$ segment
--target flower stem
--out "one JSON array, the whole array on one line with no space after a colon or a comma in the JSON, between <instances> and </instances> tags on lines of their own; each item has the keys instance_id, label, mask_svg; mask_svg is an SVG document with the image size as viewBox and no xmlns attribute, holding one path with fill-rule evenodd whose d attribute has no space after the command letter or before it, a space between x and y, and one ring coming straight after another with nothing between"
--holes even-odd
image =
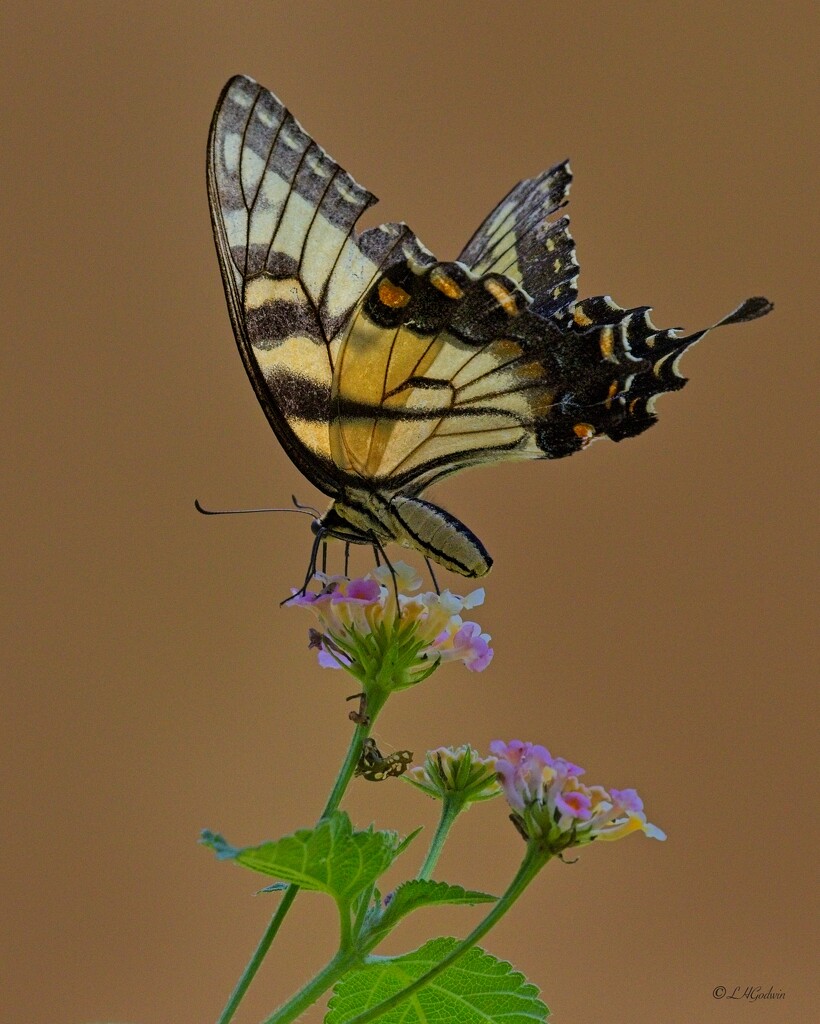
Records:
<instances>
[{"instance_id":1,"label":"flower stem","mask_svg":"<svg viewBox=\"0 0 820 1024\"><path fill-rule=\"evenodd\" d=\"M426 880L430 878L440 856L444 844L451 828L459 814L464 809L464 801L460 794L448 794L443 798L440 820L432 840L425 860L417 876L418 879Z\"/></svg>"},{"instance_id":2,"label":"flower stem","mask_svg":"<svg viewBox=\"0 0 820 1024\"><path fill-rule=\"evenodd\" d=\"M551 856L534 845L530 844L518 871L507 889L492 909L473 931L464 939L438 964L411 984L391 997L346 1022L346 1024L367 1024L386 1013L427 985L473 947L503 916L523 892Z\"/></svg>"},{"instance_id":3,"label":"flower stem","mask_svg":"<svg viewBox=\"0 0 820 1024\"><path fill-rule=\"evenodd\" d=\"M277 909L221 1014L216 1024L227 1024L232 1020L239 1005L263 961L281 925L300 889L298 885L290 884L285 892ZM369 708L370 721L367 725L357 724L350 742L347 754L319 820L323 820L338 808L345 791L353 776L360 757L364 740L368 735L379 708ZM314 985L315 980L308 985Z\"/></svg>"},{"instance_id":4,"label":"flower stem","mask_svg":"<svg viewBox=\"0 0 820 1024\"><path fill-rule=\"evenodd\" d=\"M324 820L337 809L357 767L361 754L364 741L368 736L378 711L369 711L370 720L366 725L357 723L346 756L319 820Z\"/></svg>"}]
</instances>

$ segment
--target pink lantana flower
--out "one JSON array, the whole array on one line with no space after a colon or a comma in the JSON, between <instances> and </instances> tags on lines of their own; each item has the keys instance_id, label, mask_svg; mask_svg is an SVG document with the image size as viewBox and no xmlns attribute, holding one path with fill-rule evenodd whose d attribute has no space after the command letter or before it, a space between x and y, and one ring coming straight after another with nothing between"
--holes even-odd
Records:
<instances>
[{"instance_id":1,"label":"pink lantana flower","mask_svg":"<svg viewBox=\"0 0 820 1024\"><path fill-rule=\"evenodd\" d=\"M491 637L487 634L481 632L481 627L473 621L462 622L459 616L452 616L447 628L438 635L432 646L432 650L440 654L442 661L461 660L469 671L482 671L491 661L494 653L489 644Z\"/></svg>"},{"instance_id":2,"label":"pink lantana flower","mask_svg":"<svg viewBox=\"0 0 820 1024\"><path fill-rule=\"evenodd\" d=\"M421 592L422 580L410 566L401 562L394 564L395 582L389 568L383 565L362 577L353 578L316 573L319 590L295 593L289 605L308 608L319 620L319 630L314 630L311 646L317 648L319 664L325 667L344 668L362 682L387 674L390 689L400 689L415 684L428 676L444 662L459 661L471 671L482 671L493 658L490 637L477 623L463 620L461 613L484 603L484 590L479 588L464 597L450 593Z\"/></svg>"},{"instance_id":3,"label":"pink lantana flower","mask_svg":"<svg viewBox=\"0 0 820 1024\"><path fill-rule=\"evenodd\" d=\"M519 831L529 840L539 842L553 853L599 840L615 840L638 830L659 841L667 838L661 829L647 821L640 798L634 789L606 789L597 785L587 786L579 780L585 770L563 758L555 757L543 746L514 740L509 743L495 741L489 746L496 759L497 778L513 812L511 816Z\"/></svg>"}]
</instances>

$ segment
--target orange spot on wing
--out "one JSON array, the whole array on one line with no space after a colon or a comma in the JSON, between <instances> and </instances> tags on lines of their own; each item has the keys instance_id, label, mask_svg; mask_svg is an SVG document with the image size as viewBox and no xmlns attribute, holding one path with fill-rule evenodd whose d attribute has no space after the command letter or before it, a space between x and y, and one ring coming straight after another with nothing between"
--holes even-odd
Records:
<instances>
[{"instance_id":1,"label":"orange spot on wing","mask_svg":"<svg viewBox=\"0 0 820 1024\"><path fill-rule=\"evenodd\" d=\"M516 316L519 311L514 295L505 288L497 281L493 279L489 279L484 282L484 287L496 300L509 316Z\"/></svg>"},{"instance_id":2,"label":"orange spot on wing","mask_svg":"<svg viewBox=\"0 0 820 1024\"><path fill-rule=\"evenodd\" d=\"M585 444L589 442L594 437L595 431L594 427L592 425L585 423L578 423L573 426L573 431L581 440Z\"/></svg>"},{"instance_id":3,"label":"orange spot on wing","mask_svg":"<svg viewBox=\"0 0 820 1024\"><path fill-rule=\"evenodd\" d=\"M604 327L601 331L599 342L600 350L603 357L607 359L613 356L614 348L614 340L613 329L610 327Z\"/></svg>"},{"instance_id":4,"label":"orange spot on wing","mask_svg":"<svg viewBox=\"0 0 820 1024\"><path fill-rule=\"evenodd\" d=\"M525 364L516 366L515 373L517 377L530 380L539 379L545 375L545 369L538 361L533 361Z\"/></svg>"},{"instance_id":5,"label":"orange spot on wing","mask_svg":"<svg viewBox=\"0 0 820 1024\"><path fill-rule=\"evenodd\" d=\"M523 353L519 344L510 339L501 339L493 343L492 352L502 360L509 360L519 356Z\"/></svg>"},{"instance_id":6,"label":"orange spot on wing","mask_svg":"<svg viewBox=\"0 0 820 1024\"><path fill-rule=\"evenodd\" d=\"M456 282L439 267L435 267L431 272L429 278L432 285L450 299L458 299L462 298L464 293L462 288Z\"/></svg>"},{"instance_id":7,"label":"orange spot on wing","mask_svg":"<svg viewBox=\"0 0 820 1024\"><path fill-rule=\"evenodd\" d=\"M407 305L410 300L410 295L404 289L399 286L394 284L386 278L383 278L378 287L378 292L379 298L382 303L390 308L401 308Z\"/></svg>"},{"instance_id":8,"label":"orange spot on wing","mask_svg":"<svg viewBox=\"0 0 820 1024\"><path fill-rule=\"evenodd\" d=\"M535 393L529 398L530 406L534 417L540 418L546 415L552 409L554 402L554 393L548 390L534 389Z\"/></svg>"},{"instance_id":9,"label":"orange spot on wing","mask_svg":"<svg viewBox=\"0 0 820 1024\"><path fill-rule=\"evenodd\" d=\"M582 310L580 306L576 306L573 315L575 323L581 327L589 327L593 322Z\"/></svg>"}]
</instances>

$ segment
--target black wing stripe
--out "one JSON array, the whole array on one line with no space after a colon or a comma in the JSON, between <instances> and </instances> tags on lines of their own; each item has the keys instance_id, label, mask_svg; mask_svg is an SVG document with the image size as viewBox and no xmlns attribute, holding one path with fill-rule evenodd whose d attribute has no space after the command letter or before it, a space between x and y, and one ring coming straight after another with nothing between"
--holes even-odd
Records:
<instances>
[{"instance_id":1,"label":"black wing stripe","mask_svg":"<svg viewBox=\"0 0 820 1024\"><path fill-rule=\"evenodd\" d=\"M433 481L470 467L501 459L514 454L521 446L520 440L507 443L474 448L464 451L433 457L415 466L410 471L403 473L392 473L383 483L393 492L400 492L408 496L416 496L431 485Z\"/></svg>"}]
</instances>

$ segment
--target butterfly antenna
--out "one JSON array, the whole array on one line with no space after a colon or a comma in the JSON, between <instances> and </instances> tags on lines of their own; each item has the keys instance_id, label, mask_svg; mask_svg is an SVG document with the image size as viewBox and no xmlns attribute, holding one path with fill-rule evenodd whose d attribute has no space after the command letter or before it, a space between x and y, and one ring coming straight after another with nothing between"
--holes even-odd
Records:
<instances>
[{"instance_id":1,"label":"butterfly antenna","mask_svg":"<svg viewBox=\"0 0 820 1024\"><path fill-rule=\"evenodd\" d=\"M302 514L312 515L313 510L310 511L306 508L271 508L267 507L261 508L220 510L208 509L201 504L196 498L194 504L197 511L204 515L217 515L240 514L279 512L293 513L298 512ZM320 515L317 511L316 516Z\"/></svg>"},{"instance_id":2,"label":"butterfly antenna","mask_svg":"<svg viewBox=\"0 0 820 1024\"><path fill-rule=\"evenodd\" d=\"M328 550L327 541L323 539L322 544L322 572L325 573L327 572L327 552Z\"/></svg>"},{"instance_id":3,"label":"butterfly antenna","mask_svg":"<svg viewBox=\"0 0 820 1024\"><path fill-rule=\"evenodd\" d=\"M292 502L296 510L306 512L308 512L317 518L321 518L321 512L312 506L300 503L294 495L292 495Z\"/></svg>"}]
</instances>

